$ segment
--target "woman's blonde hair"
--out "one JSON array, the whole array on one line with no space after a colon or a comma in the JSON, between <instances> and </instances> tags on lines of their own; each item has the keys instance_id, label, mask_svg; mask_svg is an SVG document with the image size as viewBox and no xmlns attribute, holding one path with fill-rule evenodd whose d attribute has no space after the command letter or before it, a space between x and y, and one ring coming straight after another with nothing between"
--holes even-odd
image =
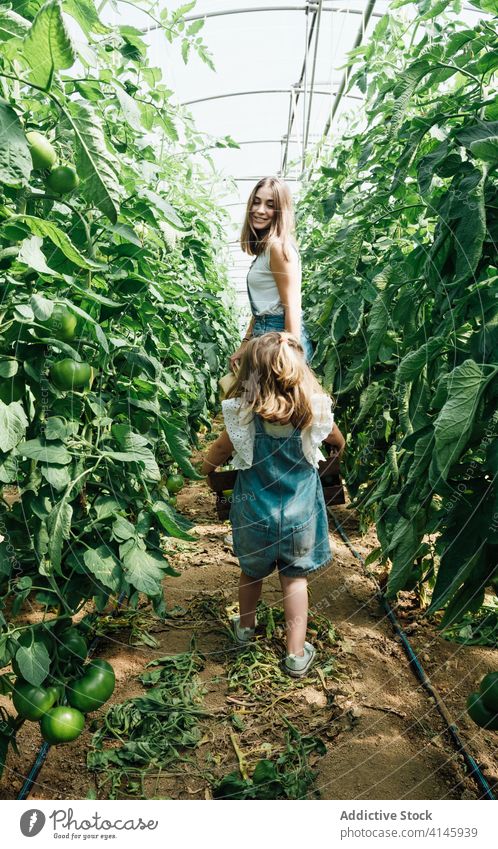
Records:
<instances>
[{"instance_id":1,"label":"woman's blonde hair","mask_svg":"<svg viewBox=\"0 0 498 849\"><path fill-rule=\"evenodd\" d=\"M281 242L284 256L287 261L289 260L288 248L290 243L295 243L294 231L295 225L292 196L288 185L278 177L263 177L256 185L249 196L240 241L242 250L252 256L257 256L266 251L270 244L275 241ZM263 186L267 186L272 190L275 213L268 229L261 238L253 228L250 219L251 209L255 198L258 192Z\"/></svg>"},{"instance_id":2,"label":"woman's blonde hair","mask_svg":"<svg viewBox=\"0 0 498 849\"><path fill-rule=\"evenodd\" d=\"M260 336L254 337L249 341L242 355L235 382L227 394L226 398L241 397L248 418L255 412L265 420L282 424L291 423L294 427L302 429L311 424L312 420L311 396L315 393L326 394L317 379L305 361L304 352L299 340L291 333L271 331Z\"/></svg>"}]
</instances>

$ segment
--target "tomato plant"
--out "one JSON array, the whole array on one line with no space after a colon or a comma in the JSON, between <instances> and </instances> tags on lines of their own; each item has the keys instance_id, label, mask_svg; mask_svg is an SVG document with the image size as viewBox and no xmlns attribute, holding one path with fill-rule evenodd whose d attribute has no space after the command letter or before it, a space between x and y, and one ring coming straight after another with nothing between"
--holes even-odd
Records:
<instances>
[{"instance_id":1,"label":"tomato plant","mask_svg":"<svg viewBox=\"0 0 498 849\"><path fill-rule=\"evenodd\" d=\"M359 85L366 98L365 116L334 142L330 155L320 156L319 171L307 184L298 209L299 229L308 284L305 288L307 317L317 344L313 364L338 400L337 416L349 441L345 459L349 491L365 525L375 520L382 561L391 563L386 594L425 583L432 591L430 614L444 608L442 627L457 621L465 612L478 610L497 562L498 450L498 323L496 242L498 237L498 174L496 52L498 45L496 26L482 18L473 29L443 17L443 7L438 3L438 19L427 15L405 27L393 9L378 22L367 47L350 57L350 86Z\"/></svg>"},{"instance_id":2,"label":"tomato plant","mask_svg":"<svg viewBox=\"0 0 498 849\"><path fill-rule=\"evenodd\" d=\"M172 103L172 91L148 59L146 42L124 25L104 26L93 0L78 3L50 0L2 9L0 131L2 146L0 169L0 273L2 285L0 344L0 487L14 487L19 497L10 507L0 498L0 606L9 608L12 625L0 619L0 669L13 662L18 674L35 688L47 680L64 683L76 673L66 655L60 619L70 628L73 616L92 599L98 611L120 594L134 607L143 593L160 615L164 610L163 576L175 573L164 553L164 536L191 540L190 524L164 495L163 481L178 468L185 479L198 477L190 461L191 447L217 401L217 382L236 333L227 286L227 269L223 257L225 217L211 197L209 146L225 143L202 135ZM192 49L211 67L211 59L201 36L187 33L181 13L163 10L162 21L167 37L183 41L185 60ZM78 49L69 32L66 15L77 19L95 65L75 65ZM34 603L46 611L44 632L37 626L16 626L16 617Z\"/></svg>"}]
</instances>

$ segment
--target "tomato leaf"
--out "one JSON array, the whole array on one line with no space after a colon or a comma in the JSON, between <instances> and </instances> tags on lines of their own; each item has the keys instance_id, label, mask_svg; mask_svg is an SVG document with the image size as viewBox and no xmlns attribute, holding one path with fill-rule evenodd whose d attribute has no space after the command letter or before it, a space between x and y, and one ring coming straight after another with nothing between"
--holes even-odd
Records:
<instances>
[{"instance_id":1,"label":"tomato leaf","mask_svg":"<svg viewBox=\"0 0 498 849\"><path fill-rule=\"evenodd\" d=\"M120 563L118 559L110 548L105 545L101 545L95 549L86 549L84 553L83 558L86 567L95 577L98 580L113 592L118 592L121 585L122 571Z\"/></svg>"},{"instance_id":2,"label":"tomato leaf","mask_svg":"<svg viewBox=\"0 0 498 849\"><path fill-rule=\"evenodd\" d=\"M49 545L49 552L51 568L57 572L60 570L61 562L61 557L63 541L69 538L71 529L71 521L73 513L73 509L68 500L69 487L66 493L58 504L54 508L47 520L47 525L50 536Z\"/></svg>"},{"instance_id":3,"label":"tomato leaf","mask_svg":"<svg viewBox=\"0 0 498 849\"><path fill-rule=\"evenodd\" d=\"M181 539L192 542L196 541L196 537L185 532L179 524L174 512L169 504L162 501L158 501L153 504L152 509L153 512L157 517L160 523L169 536L175 537Z\"/></svg>"},{"instance_id":4,"label":"tomato leaf","mask_svg":"<svg viewBox=\"0 0 498 849\"><path fill-rule=\"evenodd\" d=\"M13 108L0 98L0 183L17 188L27 185L32 169L32 161L30 151L18 117Z\"/></svg>"},{"instance_id":5,"label":"tomato leaf","mask_svg":"<svg viewBox=\"0 0 498 849\"><path fill-rule=\"evenodd\" d=\"M20 646L17 651L15 657L16 661L19 665L20 671L23 679L35 686L39 686L45 679L49 673L50 665L50 658L47 649L43 642L33 642L31 646Z\"/></svg>"},{"instance_id":6,"label":"tomato leaf","mask_svg":"<svg viewBox=\"0 0 498 849\"><path fill-rule=\"evenodd\" d=\"M24 40L22 50L22 56L31 68L29 77L32 82L46 90L50 89L53 79L54 73L62 69L70 68L74 63L76 56L70 35L67 29L62 16L62 9L59 0L48 0L38 12L29 31Z\"/></svg>"},{"instance_id":7,"label":"tomato leaf","mask_svg":"<svg viewBox=\"0 0 498 849\"><path fill-rule=\"evenodd\" d=\"M14 402L8 405L0 400L0 450L6 452L16 447L25 434L28 426L28 421L21 402Z\"/></svg>"},{"instance_id":8,"label":"tomato leaf","mask_svg":"<svg viewBox=\"0 0 498 849\"><path fill-rule=\"evenodd\" d=\"M20 220L24 221L35 236L46 237L50 239L57 248L73 263L79 267L85 269L102 269L102 264L86 258L80 252L74 245L66 234L54 223L31 215L12 215L9 221Z\"/></svg>"},{"instance_id":9,"label":"tomato leaf","mask_svg":"<svg viewBox=\"0 0 498 849\"><path fill-rule=\"evenodd\" d=\"M81 192L90 204L94 205L110 219L112 223L116 223L118 214L121 189L118 179L119 168L117 160L107 147L99 118L93 108L88 103L71 101L68 105L67 117L75 135L75 158L77 170L81 181Z\"/></svg>"}]
</instances>

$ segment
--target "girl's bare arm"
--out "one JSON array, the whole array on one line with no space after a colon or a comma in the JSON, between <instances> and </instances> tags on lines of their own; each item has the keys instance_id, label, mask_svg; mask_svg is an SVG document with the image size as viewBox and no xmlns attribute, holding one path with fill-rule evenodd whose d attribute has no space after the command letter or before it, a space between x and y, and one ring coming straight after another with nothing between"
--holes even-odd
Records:
<instances>
[{"instance_id":1,"label":"girl's bare arm","mask_svg":"<svg viewBox=\"0 0 498 849\"><path fill-rule=\"evenodd\" d=\"M201 473L207 475L219 466L224 464L234 452L234 447L225 429L216 440L211 445L207 454L203 459L201 467Z\"/></svg>"},{"instance_id":2,"label":"girl's bare arm","mask_svg":"<svg viewBox=\"0 0 498 849\"><path fill-rule=\"evenodd\" d=\"M332 430L328 436L326 437L324 441L331 445L335 447L339 456L341 456L344 450L345 446L345 440L341 432L335 423Z\"/></svg>"}]
</instances>

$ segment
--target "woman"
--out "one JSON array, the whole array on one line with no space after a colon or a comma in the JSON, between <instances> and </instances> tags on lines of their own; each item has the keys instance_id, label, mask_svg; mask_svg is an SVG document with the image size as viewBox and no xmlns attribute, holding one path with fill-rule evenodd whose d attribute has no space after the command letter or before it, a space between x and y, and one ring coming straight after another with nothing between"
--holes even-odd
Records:
<instances>
[{"instance_id":1,"label":"woman","mask_svg":"<svg viewBox=\"0 0 498 849\"><path fill-rule=\"evenodd\" d=\"M285 331L293 334L301 341L308 363L314 353L301 319L301 273L299 253L294 237L294 217L291 193L285 182L275 177L265 177L258 182L249 197L241 237L242 250L255 258L247 276L247 288L252 314L252 319L240 346L230 358L230 368L235 371L247 343L251 338L272 331Z\"/></svg>"}]
</instances>

